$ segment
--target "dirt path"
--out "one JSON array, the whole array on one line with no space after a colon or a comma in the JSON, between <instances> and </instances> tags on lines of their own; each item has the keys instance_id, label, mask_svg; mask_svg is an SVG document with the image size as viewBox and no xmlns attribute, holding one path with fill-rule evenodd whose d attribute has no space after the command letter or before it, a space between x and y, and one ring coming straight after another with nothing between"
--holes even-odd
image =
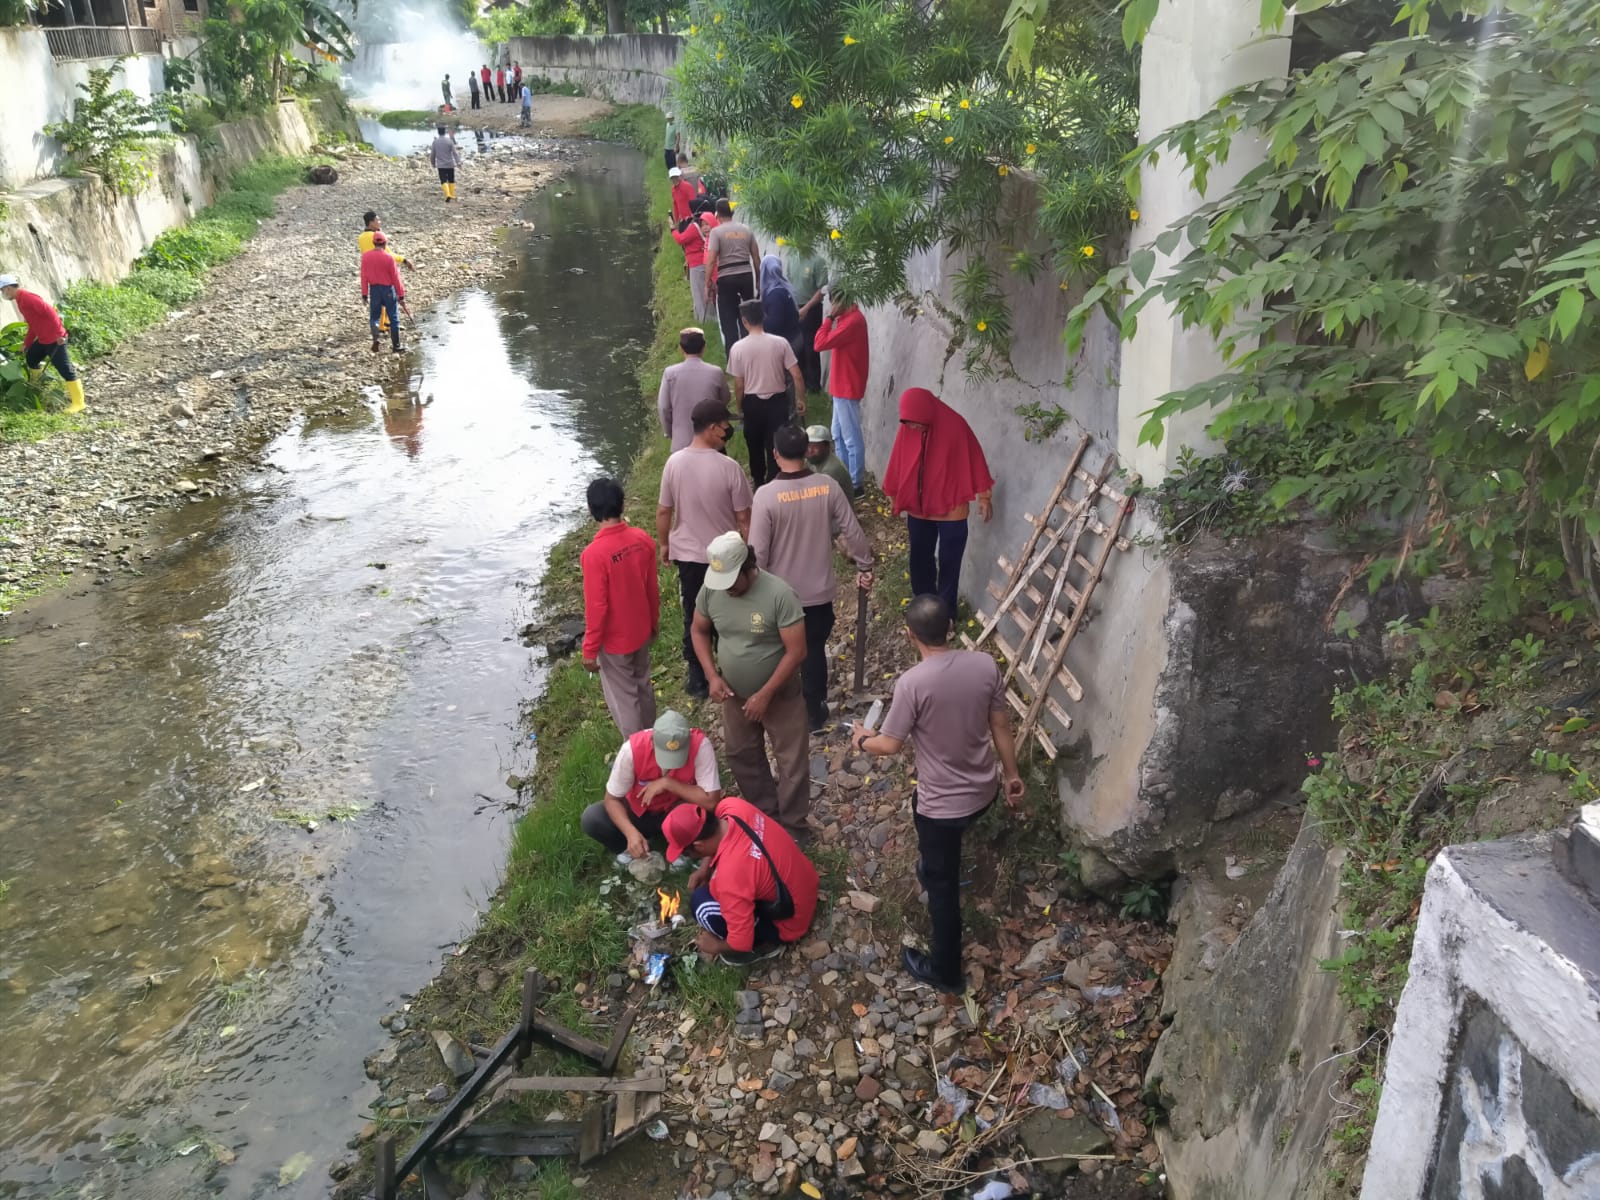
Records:
<instances>
[{"instance_id":1,"label":"dirt path","mask_svg":"<svg viewBox=\"0 0 1600 1200\"><path fill-rule=\"evenodd\" d=\"M747 975L717 967L672 991L644 986L637 956L594 980L563 981L569 990L552 1003L604 1030L630 1005L642 1006L629 1051L633 1065L666 1073L668 1140L664 1151L641 1139L582 1173L584 1194L600 1197L925 1196L968 1179L999 1178L1024 1195L1120 1200L1163 1194L1141 1080L1162 1027L1159 982L1172 950L1169 930L1083 895L1059 847L1051 795L1042 777L1031 779L1029 808L993 811L969 834L964 900L971 995L961 1002L915 986L898 965L901 942L920 940L927 923L914 872L916 841L910 818L910 761L854 757L847 729L911 662L896 610L874 614L864 693L852 693L854 600L839 612L833 705L840 723L813 744L815 860L824 878L824 896L810 937ZM476 949L453 961L407 1014L410 1030L444 1027L468 1036L497 1037L513 1010L518 964L488 960ZM412 1031L382 1069L386 1111L423 1119L438 1105L409 1103L447 1077L432 1042ZM868 503L864 515L887 575L904 569L904 529ZM636 883L620 870L608 889L612 901L642 920L656 903L655 883ZM490 1179L488 1196L528 1198L533 1163L516 1159L508 1176ZM540 1119L557 1107L575 1115L578 1097L548 1095L521 1117ZM708 705L691 718L720 736L719 721ZM674 951L692 956L692 931L677 933ZM395 1133L408 1146L413 1127Z\"/></svg>"},{"instance_id":2,"label":"dirt path","mask_svg":"<svg viewBox=\"0 0 1600 1200\"><path fill-rule=\"evenodd\" d=\"M396 247L416 264L406 276L409 303L418 316L434 301L473 284L482 285L508 267L495 236L533 191L564 171L581 150L540 130L537 137L496 144L489 153L469 155L459 174L458 203L445 204L434 173L419 155L397 160L362 152L342 155L336 185L293 187L240 256L212 272L206 291L192 306L83 370L89 406L83 426L34 444L0 444L0 588L31 590L65 574L71 586L139 567L141 538L152 512L225 490L253 463L255 452L302 410L326 403L359 403L360 389L402 371L388 355L370 354L358 285L356 240L365 209L377 208ZM593 112L594 101L565 106L555 127L574 133Z\"/></svg>"}]
</instances>

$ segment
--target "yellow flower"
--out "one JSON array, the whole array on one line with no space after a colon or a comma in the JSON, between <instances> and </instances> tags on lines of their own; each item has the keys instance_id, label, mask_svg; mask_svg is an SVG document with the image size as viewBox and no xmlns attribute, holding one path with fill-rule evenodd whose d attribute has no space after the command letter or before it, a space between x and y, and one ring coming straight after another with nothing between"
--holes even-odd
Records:
<instances>
[{"instance_id":1,"label":"yellow flower","mask_svg":"<svg viewBox=\"0 0 1600 1200\"><path fill-rule=\"evenodd\" d=\"M843 44L846 46L857 44L857 39L854 39L851 35L846 34L843 39Z\"/></svg>"},{"instance_id":2,"label":"yellow flower","mask_svg":"<svg viewBox=\"0 0 1600 1200\"><path fill-rule=\"evenodd\" d=\"M1009 173L1009 166L1002 164L998 166L997 170L1000 177L1006 177Z\"/></svg>"},{"instance_id":3,"label":"yellow flower","mask_svg":"<svg viewBox=\"0 0 1600 1200\"><path fill-rule=\"evenodd\" d=\"M720 12L715 14L713 18L713 23L721 23L723 17Z\"/></svg>"},{"instance_id":4,"label":"yellow flower","mask_svg":"<svg viewBox=\"0 0 1600 1200\"><path fill-rule=\"evenodd\" d=\"M698 31L697 25L690 25L689 32L690 36L694 36Z\"/></svg>"},{"instance_id":5,"label":"yellow flower","mask_svg":"<svg viewBox=\"0 0 1600 1200\"><path fill-rule=\"evenodd\" d=\"M953 135L944 137L944 144L949 145L953 143L954 139Z\"/></svg>"},{"instance_id":6,"label":"yellow flower","mask_svg":"<svg viewBox=\"0 0 1600 1200\"><path fill-rule=\"evenodd\" d=\"M739 206L739 201L730 199L729 203L730 207L730 210L735 209Z\"/></svg>"},{"instance_id":7,"label":"yellow flower","mask_svg":"<svg viewBox=\"0 0 1600 1200\"><path fill-rule=\"evenodd\" d=\"M1028 143L1025 148L1025 153L1031 156L1036 153L1037 147L1035 143Z\"/></svg>"},{"instance_id":8,"label":"yellow flower","mask_svg":"<svg viewBox=\"0 0 1600 1200\"><path fill-rule=\"evenodd\" d=\"M968 110L971 107L969 99L963 98L959 103L959 107L964 110Z\"/></svg>"},{"instance_id":9,"label":"yellow flower","mask_svg":"<svg viewBox=\"0 0 1600 1200\"><path fill-rule=\"evenodd\" d=\"M988 327L986 321L980 319L976 324L976 329L980 332L986 331Z\"/></svg>"},{"instance_id":10,"label":"yellow flower","mask_svg":"<svg viewBox=\"0 0 1600 1200\"><path fill-rule=\"evenodd\" d=\"M786 245L786 240L780 236L776 238L776 243L779 247Z\"/></svg>"},{"instance_id":11,"label":"yellow flower","mask_svg":"<svg viewBox=\"0 0 1600 1200\"><path fill-rule=\"evenodd\" d=\"M1129 219L1132 221L1138 221L1140 218L1140 213L1137 208L1129 209Z\"/></svg>"},{"instance_id":12,"label":"yellow flower","mask_svg":"<svg viewBox=\"0 0 1600 1200\"><path fill-rule=\"evenodd\" d=\"M1095 254L1095 248L1091 245L1086 245L1081 248L1080 252L1084 258L1092 258Z\"/></svg>"},{"instance_id":13,"label":"yellow flower","mask_svg":"<svg viewBox=\"0 0 1600 1200\"><path fill-rule=\"evenodd\" d=\"M830 232L830 239L835 240L840 240L843 236L840 230L834 227Z\"/></svg>"},{"instance_id":14,"label":"yellow flower","mask_svg":"<svg viewBox=\"0 0 1600 1200\"><path fill-rule=\"evenodd\" d=\"M715 56L716 60L720 62L724 56L724 52L722 49L718 49Z\"/></svg>"}]
</instances>

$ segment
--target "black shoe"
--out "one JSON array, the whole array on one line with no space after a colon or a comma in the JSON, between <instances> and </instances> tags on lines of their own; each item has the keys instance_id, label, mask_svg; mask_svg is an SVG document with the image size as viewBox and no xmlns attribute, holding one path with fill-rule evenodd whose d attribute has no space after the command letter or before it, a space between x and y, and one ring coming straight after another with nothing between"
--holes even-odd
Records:
<instances>
[{"instance_id":1,"label":"black shoe","mask_svg":"<svg viewBox=\"0 0 1600 1200\"><path fill-rule=\"evenodd\" d=\"M865 485L857 484L853 488L853 499L859 500L865 497L866 493Z\"/></svg>"},{"instance_id":2,"label":"black shoe","mask_svg":"<svg viewBox=\"0 0 1600 1200\"><path fill-rule=\"evenodd\" d=\"M394 344L392 347L392 354L401 354L405 353L405 347L400 344Z\"/></svg>"},{"instance_id":3,"label":"black shoe","mask_svg":"<svg viewBox=\"0 0 1600 1200\"><path fill-rule=\"evenodd\" d=\"M810 718L810 733L815 734L821 734L826 727L830 714L829 706L823 704L820 714L813 714Z\"/></svg>"},{"instance_id":4,"label":"black shoe","mask_svg":"<svg viewBox=\"0 0 1600 1200\"><path fill-rule=\"evenodd\" d=\"M733 967L745 967L774 958L782 954L785 948L785 943L779 942L755 947L746 957L731 958L726 954L718 955L718 961L721 965Z\"/></svg>"},{"instance_id":5,"label":"black shoe","mask_svg":"<svg viewBox=\"0 0 1600 1200\"><path fill-rule=\"evenodd\" d=\"M710 697L709 688L709 683L696 686L692 684L686 687L686 692L691 699L702 702L708 701Z\"/></svg>"},{"instance_id":6,"label":"black shoe","mask_svg":"<svg viewBox=\"0 0 1600 1200\"><path fill-rule=\"evenodd\" d=\"M967 985L966 980L948 981L939 977L934 970L932 962L928 955L921 951L907 947L902 950L902 966L916 981L943 993L959 996L966 991Z\"/></svg>"}]
</instances>

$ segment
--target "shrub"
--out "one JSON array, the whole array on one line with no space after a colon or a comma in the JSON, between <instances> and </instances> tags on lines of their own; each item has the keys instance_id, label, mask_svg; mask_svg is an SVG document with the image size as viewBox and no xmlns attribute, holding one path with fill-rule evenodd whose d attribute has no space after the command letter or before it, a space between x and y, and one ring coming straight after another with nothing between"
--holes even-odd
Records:
<instances>
[{"instance_id":1,"label":"shrub","mask_svg":"<svg viewBox=\"0 0 1600 1200\"><path fill-rule=\"evenodd\" d=\"M96 172L112 190L121 194L133 194L143 191L155 175L147 146L172 137L162 126L180 111L169 96L161 96L147 102L125 87L112 91L112 81L123 60L119 59L111 68L91 68L89 81L77 86L82 95L75 103L72 120L48 124L43 132L59 141L75 165Z\"/></svg>"},{"instance_id":2,"label":"shrub","mask_svg":"<svg viewBox=\"0 0 1600 1200\"><path fill-rule=\"evenodd\" d=\"M195 273L232 258L240 252L244 239L253 228L253 220L249 229L241 228L244 219L237 217L219 219L207 215L186 226L172 229L158 236L138 263L142 266L171 269Z\"/></svg>"},{"instance_id":3,"label":"shrub","mask_svg":"<svg viewBox=\"0 0 1600 1200\"><path fill-rule=\"evenodd\" d=\"M203 290L204 280L199 274L168 267L138 267L124 280L124 285L145 293L172 308L191 300Z\"/></svg>"},{"instance_id":4,"label":"shrub","mask_svg":"<svg viewBox=\"0 0 1600 1200\"><path fill-rule=\"evenodd\" d=\"M167 306L153 296L136 288L119 285L111 286L82 281L68 288L61 300L59 311L71 337L71 345L75 356L87 360L108 354L122 340L163 320L168 312Z\"/></svg>"}]
</instances>

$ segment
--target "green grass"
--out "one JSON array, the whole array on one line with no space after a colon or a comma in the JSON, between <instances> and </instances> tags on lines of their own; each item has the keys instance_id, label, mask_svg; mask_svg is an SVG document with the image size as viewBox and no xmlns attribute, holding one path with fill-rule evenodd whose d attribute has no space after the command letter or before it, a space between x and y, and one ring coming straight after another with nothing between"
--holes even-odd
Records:
<instances>
[{"instance_id":1,"label":"green grass","mask_svg":"<svg viewBox=\"0 0 1600 1200\"><path fill-rule=\"evenodd\" d=\"M83 423L79 415L60 412L32 411L0 411L0 442L33 442L40 441L64 430L83 428ZM10 607L8 600L15 600L17 595L8 595L7 589L9 585L0 585L0 609Z\"/></svg>"},{"instance_id":2,"label":"green grass","mask_svg":"<svg viewBox=\"0 0 1600 1200\"><path fill-rule=\"evenodd\" d=\"M400 130L427 129L433 127L438 121L439 113L429 110L390 110L379 115L378 122L386 128Z\"/></svg>"},{"instance_id":3,"label":"green grass","mask_svg":"<svg viewBox=\"0 0 1600 1200\"><path fill-rule=\"evenodd\" d=\"M168 313L167 305L145 292L125 285L105 285L83 280L69 287L57 304L63 321L71 335L70 349L75 358L86 361L105 356L126 339L163 321Z\"/></svg>"},{"instance_id":4,"label":"green grass","mask_svg":"<svg viewBox=\"0 0 1600 1200\"><path fill-rule=\"evenodd\" d=\"M124 286L143 292L170 307L177 307L193 299L204 290L204 281L202 277L194 273L169 267L136 267L124 281Z\"/></svg>"},{"instance_id":5,"label":"green grass","mask_svg":"<svg viewBox=\"0 0 1600 1200\"><path fill-rule=\"evenodd\" d=\"M732 1022L737 1010L737 992L745 987L747 971L739 968L680 957L672 966L674 981L684 1008L699 1021L706 1022L719 1018Z\"/></svg>"}]
</instances>

